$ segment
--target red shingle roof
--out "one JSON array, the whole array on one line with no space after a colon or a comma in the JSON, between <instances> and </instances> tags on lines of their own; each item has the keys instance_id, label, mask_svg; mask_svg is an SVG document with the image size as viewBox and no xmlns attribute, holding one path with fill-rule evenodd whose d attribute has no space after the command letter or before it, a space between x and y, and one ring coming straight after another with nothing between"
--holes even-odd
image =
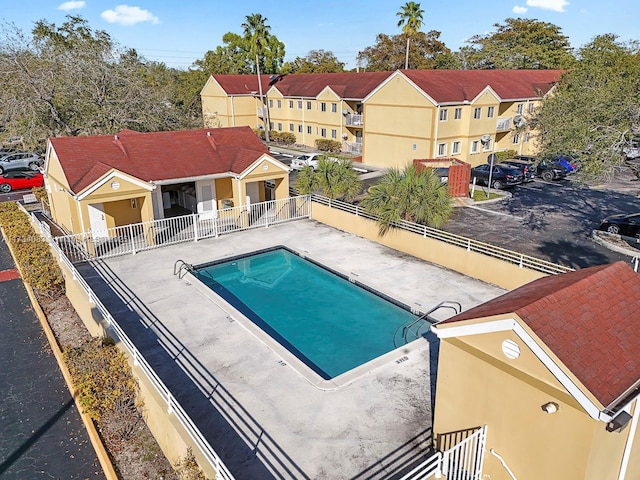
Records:
<instances>
[{"instance_id":1,"label":"red shingle roof","mask_svg":"<svg viewBox=\"0 0 640 480\"><path fill-rule=\"evenodd\" d=\"M283 76L274 86L286 97L295 97L314 98L327 86L333 89L340 98L347 99L363 99L393 72L364 72L358 73L350 72L348 73L325 73L303 74L291 74ZM242 95L258 91L257 75L214 75L213 77L229 95ZM269 87L270 75L262 75L262 81L263 91L266 92Z\"/></svg>"},{"instance_id":2,"label":"red shingle roof","mask_svg":"<svg viewBox=\"0 0 640 480\"><path fill-rule=\"evenodd\" d=\"M640 380L640 276L629 266L622 261L612 264L593 267L567 273L541 278L488 302L464 312L443 322L448 324L464 320L511 313L516 313L604 406L608 406Z\"/></svg>"},{"instance_id":3,"label":"red shingle roof","mask_svg":"<svg viewBox=\"0 0 640 480\"><path fill-rule=\"evenodd\" d=\"M262 155L270 152L249 127L222 128L143 133L123 129L118 135L50 138L50 141L59 159L70 186L74 193L78 193L113 168L145 181L168 180L229 172L240 174Z\"/></svg>"},{"instance_id":4,"label":"red shingle roof","mask_svg":"<svg viewBox=\"0 0 640 480\"><path fill-rule=\"evenodd\" d=\"M401 70L406 76L438 103L472 101L485 87L490 86L502 100L511 100L531 98L537 98L547 93L558 80L564 71L560 70Z\"/></svg>"}]
</instances>

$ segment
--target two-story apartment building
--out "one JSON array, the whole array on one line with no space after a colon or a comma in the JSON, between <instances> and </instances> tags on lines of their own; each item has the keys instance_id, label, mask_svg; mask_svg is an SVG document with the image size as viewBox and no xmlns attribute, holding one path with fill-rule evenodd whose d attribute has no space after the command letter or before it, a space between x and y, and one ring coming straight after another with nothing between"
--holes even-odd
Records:
<instances>
[{"instance_id":1,"label":"two-story apartment building","mask_svg":"<svg viewBox=\"0 0 640 480\"><path fill-rule=\"evenodd\" d=\"M207 127L244 125L294 133L297 143L313 147L317 138L328 138L341 142L343 151L362 155L365 163L380 166L403 166L417 158L454 157L474 165L486 162L488 155L497 151L512 149L521 154L536 154L533 132L527 127L527 121L559 79L563 71L555 70L399 70L395 72L300 74L261 78L266 93L260 101L257 76L247 75L212 75L201 92L204 120Z\"/></svg>"}]
</instances>

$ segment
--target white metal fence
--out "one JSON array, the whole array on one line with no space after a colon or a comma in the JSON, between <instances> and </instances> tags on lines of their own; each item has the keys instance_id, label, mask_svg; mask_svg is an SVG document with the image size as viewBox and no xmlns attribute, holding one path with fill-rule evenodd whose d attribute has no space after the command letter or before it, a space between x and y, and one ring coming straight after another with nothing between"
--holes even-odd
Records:
<instances>
[{"instance_id":1,"label":"white metal fence","mask_svg":"<svg viewBox=\"0 0 640 480\"><path fill-rule=\"evenodd\" d=\"M49 242L62 263L68 268L72 275L74 280L78 282L86 294L89 300L98 310L107 323L110 333L116 336L116 340L122 343L133 360L135 365L139 367L167 405L167 412L174 415L215 471L217 480L234 480L233 476L181 405L173 396L168 388L149 364L130 338L115 320L111 314L74 266L72 262L51 235L49 229L36 218L34 214L30 214L34 222L38 225L42 234Z\"/></svg>"},{"instance_id":2,"label":"white metal fence","mask_svg":"<svg viewBox=\"0 0 640 480\"><path fill-rule=\"evenodd\" d=\"M400 221L395 224L396 227L419 235L464 248L469 251L477 252L492 257L526 268L548 274L566 273L574 270L573 268L560 265L490 244L472 239L431 227L406 221ZM312 194L312 201L362 217L377 221L377 216L367 212L361 207L348 203L336 200L331 200L324 196Z\"/></svg>"},{"instance_id":3,"label":"white metal fence","mask_svg":"<svg viewBox=\"0 0 640 480\"><path fill-rule=\"evenodd\" d=\"M482 480L482 474L486 444L487 425L485 425L449 449L435 454L401 478L401 480L425 480L431 478L445 478L449 480Z\"/></svg>"},{"instance_id":4,"label":"white metal fence","mask_svg":"<svg viewBox=\"0 0 640 480\"><path fill-rule=\"evenodd\" d=\"M213 237L232 232L268 226L311 216L311 202L309 196L297 196L284 199L270 201L216 211L169 218L111 228L103 230L56 237L55 242L72 262L126 255L167 245L192 241Z\"/></svg>"}]
</instances>

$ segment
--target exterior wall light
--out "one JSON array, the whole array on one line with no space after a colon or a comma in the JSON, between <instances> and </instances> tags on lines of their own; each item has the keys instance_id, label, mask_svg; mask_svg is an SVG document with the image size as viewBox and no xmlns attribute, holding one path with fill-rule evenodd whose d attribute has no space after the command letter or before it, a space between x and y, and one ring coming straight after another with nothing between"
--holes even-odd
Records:
<instances>
[{"instance_id":1,"label":"exterior wall light","mask_svg":"<svg viewBox=\"0 0 640 480\"><path fill-rule=\"evenodd\" d=\"M541 406L542 410L547 413L551 414L555 413L559 410L559 406L557 403L553 402L547 402Z\"/></svg>"}]
</instances>

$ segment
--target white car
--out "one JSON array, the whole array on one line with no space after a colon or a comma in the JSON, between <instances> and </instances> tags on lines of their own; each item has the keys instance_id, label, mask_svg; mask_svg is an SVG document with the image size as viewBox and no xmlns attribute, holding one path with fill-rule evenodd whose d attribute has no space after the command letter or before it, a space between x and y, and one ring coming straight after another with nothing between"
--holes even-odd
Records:
<instances>
[{"instance_id":1,"label":"white car","mask_svg":"<svg viewBox=\"0 0 640 480\"><path fill-rule=\"evenodd\" d=\"M300 170L306 166L311 166L315 171L318 166L319 157L323 156L323 154L317 153L311 153L309 154L304 154L294 158L291 163L291 168L294 170Z\"/></svg>"}]
</instances>

